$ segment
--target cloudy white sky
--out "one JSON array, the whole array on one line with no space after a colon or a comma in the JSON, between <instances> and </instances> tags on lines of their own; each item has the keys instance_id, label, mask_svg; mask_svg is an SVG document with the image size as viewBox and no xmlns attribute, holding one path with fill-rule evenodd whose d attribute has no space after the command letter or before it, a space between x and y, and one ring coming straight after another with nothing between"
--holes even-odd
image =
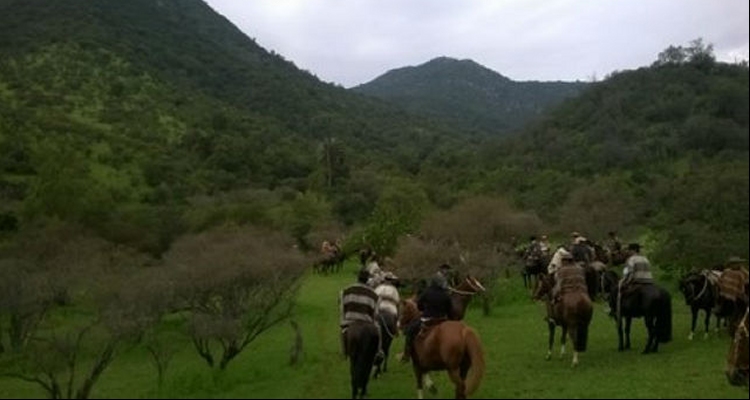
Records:
<instances>
[{"instance_id":1,"label":"cloudy white sky","mask_svg":"<svg viewBox=\"0 0 750 400\"><path fill-rule=\"evenodd\" d=\"M688 46L697 37L713 45L716 58L723 61L748 60L749 16L748 0L204 0L215 10L223 15L264 48L274 51L325 81L348 87L367 82L391 69L421 64L439 56L473 60L514 80L567 81L601 78L615 70L633 69L651 64L660 52L670 45Z\"/></svg>"}]
</instances>

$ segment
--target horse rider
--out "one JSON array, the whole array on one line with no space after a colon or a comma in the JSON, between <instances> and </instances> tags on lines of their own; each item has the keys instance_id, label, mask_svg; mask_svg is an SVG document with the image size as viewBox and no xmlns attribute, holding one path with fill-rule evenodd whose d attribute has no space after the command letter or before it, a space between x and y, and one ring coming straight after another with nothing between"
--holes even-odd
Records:
<instances>
[{"instance_id":1,"label":"horse rider","mask_svg":"<svg viewBox=\"0 0 750 400\"><path fill-rule=\"evenodd\" d=\"M626 253L628 255L623 272L623 277L619 282L617 310L619 316L622 298L632 292L632 289L638 285L653 284L653 277L651 271L651 265L649 260L644 256L640 254L641 246L637 243L632 243L628 245Z\"/></svg>"},{"instance_id":2,"label":"horse rider","mask_svg":"<svg viewBox=\"0 0 750 400\"><path fill-rule=\"evenodd\" d=\"M447 320L452 307L452 302L449 292L448 280L445 272L450 270L450 266L444 264L439 267L439 271L434 275L426 289L422 292L417 301L417 308L421 313L421 317L416 319L405 328L405 349L401 361L408 362L412 354L413 348L413 343L423 326L429 326Z\"/></svg>"},{"instance_id":3,"label":"horse rider","mask_svg":"<svg viewBox=\"0 0 750 400\"><path fill-rule=\"evenodd\" d=\"M608 248L610 255L611 259L615 254L619 254L622 250L622 244L618 236L616 231L608 231L608 238L606 242L607 250Z\"/></svg>"},{"instance_id":4,"label":"horse rider","mask_svg":"<svg viewBox=\"0 0 750 400\"><path fill-rule=\"evenodd\" d=\"M371 275L363 269L358 272L357 282L347 287L341 292L339 301L341 309L341 322L340 320L342 348L344 356L348 355L346 344L346 331L349 325L360 321L376 325L378 296L372 288L365 284Z\"/></svg>"},{"instance_id":5,"label":"horse rider","mask_svg":"<svg viewBox=\"0 0 750 400\"><path fill-rule=\"evenodd\" d=\"M381 268L382 260L381 256L377 254L372 254L366 264L364 270L370 275L366 283L366 284L372 288L376 287L383 281L384 273Z\"/></svg>"},{"instance_id":6,"label":"horse rider","mask_svg":"<svg viewBox=\"0 0 750 400\"><path fill-rule=\"evenodd\" d=\"M549 256L551 250L551 246L548 238L547 235L542 235L540 240L539 243L540 250L543 257L545 258Z\"/></svg>"},{"instance_id":7,"label":"horse rider","mask_svg":"<svg viewBox=\"0 0 750 400\"><path fill-rule=\"evenodd\" d=\"M572 254L575 261L582 264L582 266L587 266L593 259L593 252L591 248L588 243L587 239L576 232L574 232L575 237L573 238L573 242L571 246L570 253Z\"/></svg>"},{"instance_id":8,"label":"horse rider","mask_svg":"<svg viewBox=\"0 0 750 400\"><path fill-rule=\"evenodd\" d=\"M375 292L378 296L377 309L378 316L389 315L398 316L400 311L400 296L397 288L398 284L398 277L390 271L384 273L382 282L375 288ZM389 336L395 337L397 330L394 332L386 332Z\"/></svg>"},{"instance_id":9,"label":"horse rider","mask_svg":"<svg viewBox=\"0 0 750 400\"><path fill-rule=\"evenodd\" d=\"M554 278L554 285L551 291L551 300L548 304L548 317L551 321L553 314L553 307L559 300L561 295L569 291L578 290L587 291L584 269L576 263L571 253L562 249L555 254L559 254L560 266L549 272Z\"/></svg>"},{"instance_id":10,"label":"horse rider","mask_svg":"<svg viewBox=\"0 0 750 400\"><path fill-rule=\"evenodd\" d=\"M398 315L399 311L400 298L398 290L396 287L398 283L398 277L390 271L383 273L383 281L375 288L375 292L378 296L377 308L379 313L390 313L388 314Z\"/></svg>"}]
</instances>

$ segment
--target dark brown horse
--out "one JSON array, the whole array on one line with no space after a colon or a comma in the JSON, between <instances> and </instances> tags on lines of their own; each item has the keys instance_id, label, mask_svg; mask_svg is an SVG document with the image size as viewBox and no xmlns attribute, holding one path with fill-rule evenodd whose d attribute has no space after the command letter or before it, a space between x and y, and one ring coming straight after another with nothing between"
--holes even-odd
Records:
<instances>
[{"instance_id":1,"label":"dark brown horse","mask_svg":"<svg viewBox=\"0 0 750 400\"><path fill-rule=\"evenodd\" d=\"M718 290L715 283L709 278L713 272L706 269L700 271L693 271L685 275L679 282L679 289L682 293L685 299L686 304L691 308L692 319L691 320L691 331L688 337L688 341L693 339L699 313L702 310L705 314L705 329L704 338L708 338L710 320L713 309L717 302ZM722 317L716 314L716 329L718 332Z\"/></svg>"},{"instance_id":2,"label":"dark brown horse","mask_svg":"<svg viewBox=\"0 0 750 400\"><path fill-rule=\"evenodd\" d=\"M422 329L415 339L412 348L411 360L416 380L419 399L423 398L424 377L427 372L432 371L446 370L455 387L455 398L465 398L477 389L483 376L485 368L484 356L480 339L473 329L461 322L447 320ZM402 302L401 316L399 322L401 327L405 327L421 315L415 302L409 299Z\"/></svg>"},{"instance_id":3,"label":"dark brown horse","mask_svg":"<svg viewBox=\"0 0 750 400\"><path fill-rule=\"evenodd\" d=\"M739 386L743 385L747 387L750 381L749 356L749 350L748 341L749 343L748 309L746 309L743 319L739 323L729 350L725 372L730 384Z\"/></svg>"},{"instance_id":4,"label":"dark brown horse","mask_svg":"<svg viewBox=\"0 0 750 400\"><path fill-rule=\"evenodd\" d=\"M346 355L350 361L350 376L351 382L352 398L365 398L367 395L367 387L370 377L370 373L373 367L379 344L379 338L378 327L373 323L362 321L358 321L351 324L346 330L345 337Z\"/></svg>"},{"instance_id":5,"label":"dark brown horse","mask_svg":"<svg viewBox=\"0 0 750 400\"><path fill-rule=\"evenodd\" d=\"M455 320L463 320L467 307L473 296L479 293L485 292L486 290L478 280L469 274L458 286L449 289L451 297L452 305L451 312L448 319Z\"/></svg>"},{"instance_id":6,"label":"dark brown horse","mask_svg":"<svg viewBox=\"0 0 750 400\"><path fill-rule=\"evenodd\" d=\"M548 321L549 333L549 345L546 359L550 359L553 350L555 327L560 326L562 330L561 337L561 348L560 357L564 356L566 339L566 335L569 335L574 348L572 366L577 367L579 352L585 352L587 344L589 326L591 322L593 313L593 305L585 288L575 291L564 291L559 300L552 307L553 321ZM554 284L554 279L551 275L543 274L539 280L534 295L534 300L545 300L547 304L551 302L551 291Z\"/></svg>"},{"instance_id":7,"label":"dark brown horse","mask_svg":"<svg viewBox=\"0 0 750 400\"><path fill-rule=\"evenodd\" d=\"M618 338L618 350L622 351L631 348L630 331L633 318L643 317L647 329L648 337L646 346L643 352L644 354L657 352L660 343L666 343L672 341L672 322L671 295L663 288L655 284L637 285L632 291L622 296L620 313L613 315L617 322ZM602 275L602 288L606 292L609 304L611 310L617 310L618 296L620 292L619 276L615 271L607 270Z\"/></svg>"}]
</instances>

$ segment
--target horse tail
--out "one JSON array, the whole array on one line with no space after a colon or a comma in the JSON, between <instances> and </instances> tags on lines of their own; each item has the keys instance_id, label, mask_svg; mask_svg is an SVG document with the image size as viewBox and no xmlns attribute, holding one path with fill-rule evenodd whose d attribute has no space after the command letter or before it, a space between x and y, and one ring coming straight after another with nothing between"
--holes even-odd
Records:
<instances>
[{"instance_id":1,"label":"horse tail","mask_svg":"<svg viewBox=\"0 0 750 400\"><path fill-rule=\"evenodd\" d=\"M667 291L662 289L663 303L657 314L656 323L655 327L658 341L661 343L669 343L672 339L672 320L671 297Z\"/></svg>"},{"instance_id":2,"label":"horse tail","mask_svg":"<svg viewBox=\"0 0 750 400\"><path fill-rule=\"evenodd\" d=\"M485 361L481 343L478 336L474 330L468 327L465 329L465 343L467 352L468 352L471 364L470 365L469 376L467 377L466 392L466 396L470 395L479 387L485 371Z\"/></svg>"},{"instance_id":3,"label":"horse tail","mask_svg":"<svg viewBox=\"0 0 750 400\"><path fill-rule=\"evenodd\" d=\"M573 337L574 350L580 352L585 352L587 348L587 345L589 329L593 314L593 305L590 299L583 296L578 304L577 321L575 322L576 326L576 334L574 339Z\"/></svg>"}]
</instances>

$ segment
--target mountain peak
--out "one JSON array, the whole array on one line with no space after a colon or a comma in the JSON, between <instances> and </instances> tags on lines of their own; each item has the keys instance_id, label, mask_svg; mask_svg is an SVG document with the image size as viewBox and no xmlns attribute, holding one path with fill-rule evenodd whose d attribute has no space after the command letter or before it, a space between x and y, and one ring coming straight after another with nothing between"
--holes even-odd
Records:
<instances>
[{"instance_id":1,"label":"mountain peak","mask_svg":"<svg viewBox=\"0 0 750 400\"><path fill-rule=\"evenodd\" d=\"M544 109L578 93L585 84L577 83L547 82L516 82L470 59L458 59L444 56L440 56L416 66L410 66L391 70L370 82L353 88L353 90L389 101L416 113L447 120L475 129L491 132L505 132L519 129L528 121L539 115Z\"/></svg>"}]
</instances>

